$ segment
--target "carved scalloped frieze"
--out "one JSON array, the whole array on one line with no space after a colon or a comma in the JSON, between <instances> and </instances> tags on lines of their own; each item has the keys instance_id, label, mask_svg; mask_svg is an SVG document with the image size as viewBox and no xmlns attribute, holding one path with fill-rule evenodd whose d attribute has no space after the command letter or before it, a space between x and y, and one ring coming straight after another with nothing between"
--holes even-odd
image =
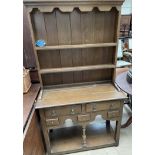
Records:
<instances>
[{"instance_id":1,"label":"carved scalloped frieze","mask_svg":"<svg viewBox=\"0 0 155 155\"><path fill-rule=\"evenodd\" d=\"M98 6L99 11L110 11L112 7L113 6Z\"/></svg>"},{"instance_id":2,"label":"carved scalloped frieze","mask_svg":"<svg viewBox=\"0 0 155 155\"><path fill-rule=\"evenodd\" d=\"M60 6L62 7L58 7L60 11L65 12L72 12L74 8L73 6Z\"/></svg>"},{"instance_id":3,"label":"carved scalloped frieze","mask_svg":"<svg viewBox=\"0 0 155 155\"><path fill-rule=\"evenodd\" d=\"M51 6L41 6L37 8L39 9L38 10L41 12L52 12L55 7Z\"/></svg>"},{"instance_id":4,"label":"carved scalloped frieze","mask_svg":"<svg viewBox=\"0 0 155 155\"><path fill-rule=\"evenodd\" d=\"M84 5L80 6L43 6L29 7L27 8L29 13L30 12L34 9L32 8L36 8L41 12L51 12L56 8L58 8L60 11L65 12L71 12L75 9L73 8L80 8L78 9L82 12L89 12L93 10L94 8L98 8L99 11L109 11L111 10L113 6L103 5L105 6L89 6ZM120 6L116 6L116 8L119 12L121 9L121 7Z\"/></svg>"},{"instance_id":5,"label":"carved scalloped frieze","mask_svg":"<svg viewBox=\"0 0 155 155\"><path fill-rule=\"evenodd\" d=\"M27 11L28 13L32 12L33 8L31 7L27 7Z\"/></svg>"},{"instance_id":6,"label":"carved scalloped frieze","mask_svg":"<svg viewBox=\"0 0 155 155\"><path fill-rule=\"evenodd\" d=\"M93 6L82 6L78 7L81 12L89 12L93 10Z\"/></svg>"},{"instance_id":7,"label":"carved scalloped frieze","mask_svg":"<svg viewBox=\"0 0 155 155\"><path fill-rule=\"evenodd\" d=\"M116 9L119 11L121 11L121 6L116 6Z\"/></svg>"}]
</instances>

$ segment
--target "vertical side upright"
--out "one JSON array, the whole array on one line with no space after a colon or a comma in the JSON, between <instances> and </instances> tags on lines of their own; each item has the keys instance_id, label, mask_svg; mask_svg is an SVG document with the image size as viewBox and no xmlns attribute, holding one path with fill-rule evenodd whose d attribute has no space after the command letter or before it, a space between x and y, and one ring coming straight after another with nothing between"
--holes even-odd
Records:
<instances>
[{"instance_id":1,"label":"vertical side upright","mask_svg":"<svg viewBox=\"0 0 155 155\"><path fill-rule=\"evenodd\" d=\"M40 109L39 112L41 120L41 125L43 133L46 146L46 147L48 154L49 155L51 155L51 147L50 142L49 133L46 126L45 122L45 118L43 109Z\"/></svg>"},{"instance_id":2,"label":"vertical side upright","mask_svg":"<svg viewBox=\"0 0 155 155\"><path fill-rule=\"evenodd\" d=\"M115 26L116 25L115 31L116 29L115 35L116 33L114 40L115 38L116 43L117 41L117 46L114 48L116 48L115 51L114 61L115 67L117 63L117 59L118 45L118 40L120 28L120 24L121 12L121 8L120 6L118 10L120 11L117 12L117 16L116 19L117 17L115 24L116 22ZM116 69L114 69L113 78L113 84L115 82L116 74Z\"/></svg>"},{"instance_id":3,"label":"vertical side upright","mask_svg":"<svg viewBox=\"0 0 155 155\"><path fill-rule=\"evenodd\" d=\"M39 79L41 84L41 90L43 87L43 85L41 76L39 72L40 70L40 65L38 59L37 53L35 52L37 52L35 48L35 42L33 30L31 18L31 14L30 16L31 11L28 12L27 10L28 18L28 20L30 28L31 35L33 47L36 61L37 66L38 70Z\"/></svg>"},{"instance_id":4,"label":"vertical side upright","mask_svg":"<svg viewBox=\"0 0 155 155\"><path fill-rule=\"evenodd\" d=\"M116 146L120 145L119 144L120 134L121 123L122 119L123 107L124 103L122 99L120 102L121 107L120 105L120 115L119 120L116 121L115 135Z\"/></svg>"}]
</instances>

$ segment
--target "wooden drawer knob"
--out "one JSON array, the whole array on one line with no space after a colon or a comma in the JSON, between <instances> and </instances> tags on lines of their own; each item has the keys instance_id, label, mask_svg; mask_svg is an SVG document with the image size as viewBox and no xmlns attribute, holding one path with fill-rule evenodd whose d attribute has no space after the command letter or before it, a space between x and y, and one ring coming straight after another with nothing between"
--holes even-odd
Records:
<instances>
[{"instance_id":1,"label":"wooden drawer knob","mask_svg":"<svg viewBox=\"0 0 155 155\"><path fill-rule=\"evenodd\" d=\"M75 111L73 107L71 110L71 114L75 114Z\"/></svg>"},{"instance_id":2,"label":"wooden drawer knob","mask_svg":"<svg viewBox=\"0 0 155 155\"><path fill-rule=\"evenodd\" d=\"M114 103L111 103L110 105L110 109L114 108Z\"/></svg>"},{"instance_id":3,"label":"wooden drawer knob","mask_svg":"<svg viewBox=\"0 0 155 155\"><path fill-rule=\"evenodd\" d=\"M52 110L52 116L56 116L57 115L55 110Z\"/></svg>"}]
</instances>

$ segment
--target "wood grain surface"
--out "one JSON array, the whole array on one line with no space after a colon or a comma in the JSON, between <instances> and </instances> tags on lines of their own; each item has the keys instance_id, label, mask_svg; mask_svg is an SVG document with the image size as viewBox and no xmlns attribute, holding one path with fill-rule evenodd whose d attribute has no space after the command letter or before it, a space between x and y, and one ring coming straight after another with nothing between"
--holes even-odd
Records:
<instances>
[{"instance_id":1,"label":"wood grain surface","mask_svg":"<svg viewBox=\"0 0 155 155\"><path fill-rule=\"evenodd\" d=\"M50 89L44 90L42 95L42 99L37 101L36 108L54 107L58 106L69 105L74 104L91 102L102 101L111 100L124 99L125 97L123 93L118 91L113 85L114 84L98 84L94 85L86 86L81 86L66 88L54 89Z\"/></svg>"}]
</instances>

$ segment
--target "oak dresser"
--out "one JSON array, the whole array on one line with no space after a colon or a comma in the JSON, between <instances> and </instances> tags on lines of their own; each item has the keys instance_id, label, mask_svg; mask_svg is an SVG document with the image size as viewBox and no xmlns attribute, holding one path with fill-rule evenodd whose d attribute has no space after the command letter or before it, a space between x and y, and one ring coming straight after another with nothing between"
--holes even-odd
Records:
<instances>
[{"instance_id":1,"label":"oak dresser","mask_svg":"<svg viewBox=\"0 0 155 155\"><path fill-rule=\"evenodd\" d=\"M41 90L36 103L35 107L39 112L41 121L41 125L48 154L61 154L87 150L111 146L117 146L119 143L121 119L122 118L123 102L126 97L123 93L118 90L114 83L115 78L117 55L117 50L119 31L121 6L124 0L24 0L24 5L26 6L30 27L34 48L41 86ZM46 45L42 47L39 47L34 44L39 40L45 41Z\"/></svg>"}]
</instances>

